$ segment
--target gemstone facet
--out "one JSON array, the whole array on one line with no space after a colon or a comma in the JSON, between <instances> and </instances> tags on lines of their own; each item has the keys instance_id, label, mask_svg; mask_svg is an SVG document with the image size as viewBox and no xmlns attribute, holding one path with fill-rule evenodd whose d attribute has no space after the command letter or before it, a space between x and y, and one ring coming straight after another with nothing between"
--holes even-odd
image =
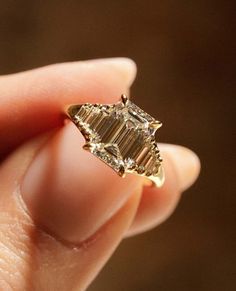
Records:
<instances>
[{"instance_id":1,"label":"gemstone facet","mask_svg":"<svg viewBox=\"0 0 236 291\"><path fill-rule=\"evenodd\" d=\"M85 148L106 163L122 176L126 172L135 172L140 175L153 176L158 175L159 169L161 165L161 160L155 137L155 132L161 125L161 123L145 112L132 102L126 97L122 95L122 100L115 105L85 104L73 109L73 121L81 131L86 140Z\"/></svg>"}]
</instances>

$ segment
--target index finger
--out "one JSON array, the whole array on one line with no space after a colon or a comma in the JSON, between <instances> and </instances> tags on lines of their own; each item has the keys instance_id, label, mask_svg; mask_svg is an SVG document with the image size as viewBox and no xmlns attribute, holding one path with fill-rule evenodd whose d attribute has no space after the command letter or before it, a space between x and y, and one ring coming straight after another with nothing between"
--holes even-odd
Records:
<instances>
[{"instance_id":1,"label":"index finger","mask_svg":"<svg viewBox=\"0 0 236 291\"><path fill-rule=\"evenodd\" d=\"M132 60L124 58L115 58L111 59L102 59L69 63L57 64L17 74L0 77L0 94L1 98L0 117L0 159L2 158L14 148L29 138L58 126L62 125L61 110L65 105L72 103L94 102L113 103L129 87L135 78L136 70L136 66Z\"/></svg>"}]
</instances>

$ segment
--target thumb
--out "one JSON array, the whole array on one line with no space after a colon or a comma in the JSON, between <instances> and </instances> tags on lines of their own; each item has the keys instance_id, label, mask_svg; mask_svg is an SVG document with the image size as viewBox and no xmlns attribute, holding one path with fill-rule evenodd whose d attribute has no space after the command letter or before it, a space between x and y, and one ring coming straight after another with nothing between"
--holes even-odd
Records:
<instances>
[{"instance_id":1,"label":"thumb","mask_svg":"<svg viewBox=\"0 0 236 291\"><path fill-rule=\"evenodd\" d=\"M85 241L92 235L107 221L117 212L136 188L140 187L141 179L133 175L128 175L126 179L122 179L111 169L104 163L97 159L88 152L82 149L84 142L80 133L73 123L69 123L54 135L39 152L27 170L21 185L21 193L28 209L36 222L43 227L62 239L75 244Z\"/></svg>"},{"instance_id":2,"label":"thumb","mask_svg":"<svg viewBox=\"0 0 236 291\"><path fill-rule=\"evenodd\" d=\"M141 189L141 180L129 175L125 180L120 178L104 164L81 149L82 139L77 129L70 123L61 129L42 137L33 140L24 145L11 155L0 168L0 185L1 189L0 206L0 289L29 290L84 290L95 276L110 256L131 224L138 205ZM125 81L122 89L120 85L117 94L128 89ZM118 73L111 70L112 78ZM105 81L109 83L108 76Z\"/></svg>"}]
</instances>

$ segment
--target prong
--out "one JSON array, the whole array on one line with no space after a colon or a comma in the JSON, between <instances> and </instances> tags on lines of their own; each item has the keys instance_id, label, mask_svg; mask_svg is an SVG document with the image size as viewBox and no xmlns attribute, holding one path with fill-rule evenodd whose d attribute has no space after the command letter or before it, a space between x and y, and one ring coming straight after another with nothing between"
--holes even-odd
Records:
<instances>
[{"instance_id":1,"label":"prong","mask_svg":"<svg viewBox=\"0 0 236 291\"><path fill-rule=\"evenodd\" d=\"M156 130L160 128L162 125L163 124L159 121L154 121L150 123L149 126L154 129Z\"/></svg>"},{"instance_id":2,"label":"prong","mask_svg":"<svg viewBox=\"0 0 236 291\"><path fill-rule=\"evenodd\" d=\"M125 177L125 169L122 165L119 170L118 175L121 177Z\"/></svg>"},{"instance_id":3,"label":"prong","mask_svg":"<svg viewBox=\"0 0 236 291\"><path fill-rule=\"evenodd\" d=\"M125 94L122 94L121 97L122 102L125 106L126 104L127 106L129 99Z\"/></svg>"},{"instance_id":4,"label":"prong","mask_svg":"<svg viewBox=\"0 0 236 291\"><path fill-rule=\"evenodd\" d=\"M83 146L83 148L84 150L91 151L92 147L92 144L88 143L85 143Z\"/></svg>"},{"instance_id":5,"label":"prong","mask_svg":"<svg viewBox=\"0 0 236 291\"><path fill-rule=\"evenodd\" d=\"M158 158L159 162L163 162L163 161L162 157L159 156Z\"/></svg>"}]
</instances>

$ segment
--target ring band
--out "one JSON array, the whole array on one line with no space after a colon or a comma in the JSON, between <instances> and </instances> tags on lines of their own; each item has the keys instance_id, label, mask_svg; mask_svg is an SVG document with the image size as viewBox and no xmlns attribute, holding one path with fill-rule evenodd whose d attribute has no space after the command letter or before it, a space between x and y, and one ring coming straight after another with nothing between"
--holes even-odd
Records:
<instances>
[{"instance_id":1,"label":"ring band","mask_svg":"<svg viewBox=\"0 0 236 291\"><path fill-rule=\"evenodd\" d=\"M155 131L162 126L161 122L156 120L133 103L123 94L120 101L115 104L90 104L88 103L68 106L65 112L81 132L84 137L86 142L83 148L89 151L109 166L121 176L124 177L126 173L130 173L140 175L148 178L158 187L162 186L164 179L164 173L162 165L162 160L155 138Z\"/></svg>"}]
</instances>

